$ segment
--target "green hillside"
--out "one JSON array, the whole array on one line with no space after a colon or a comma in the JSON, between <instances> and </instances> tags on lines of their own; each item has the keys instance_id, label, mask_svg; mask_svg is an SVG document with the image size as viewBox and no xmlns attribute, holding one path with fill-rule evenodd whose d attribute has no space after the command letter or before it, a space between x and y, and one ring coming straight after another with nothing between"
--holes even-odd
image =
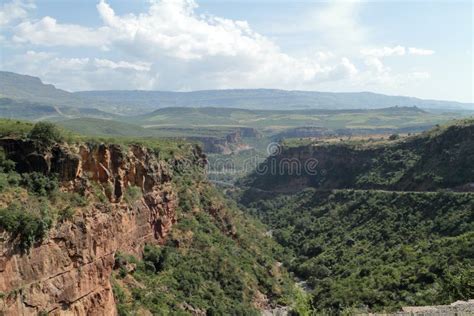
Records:
<instances>
[{"instance_id":1,"label":"green hillside","mask_svg":"<svg viewBox=\"0 0 474 316\"><path fill-rule=\"evenodd\" d=\"M101 111L95 108L63 106L50 105L45 103L38 103L22 100L15 100L13 99L0 97L0 117L20 119L37 121L40 120L46 120L55 121L80 117L87 117L111 119L119 117L116 115Z\"/></svg>"},{"instance_id":2,"label":"green hillside","mask_svg":"<svg viewBox=\"0 0 474 316\"><path fill-rule=\"evenodd\" d=\"M281 155L269 157L265 163L269 169L273 165L279 167L277 172L271 172L261 175L255 174L246 180L247 185L267 190L297 190L303 187L314 187L323 189L344 188L375 189L404 190L436 190L440 188L454 188L474 182L474 169L471 164L474 159L474 119L457 121L453 124L437 127L430 131L411 137L380 142L371 142L367 140L331 143L308 141L302 145L300 140L293 144L291 140L283 143ZM310 161L317 162L316 170L309 170L304 166ZM288 165L287 161L293 161L297 159L299 163Z\"/></svg>"},{"instance_id":3,"label":"green hillside","mask_svg":"<svg viewBox=\"0 0 474 316\"><path fill-rule=\"evenodd\" d=\"M218 127L227 126L245 126L257 128L271 132L278 132L290 128L309 126L315 126L332 130L339 129L383 129L414 128L421 126L432 126L450 119L463 116L463 114L447 113L434 113L425 111L415 107L398 107L370 110L296 110L290 111L286 110L251 110L231 108L179 108L160 109L149 114L130 118L131 121L144 126L155 126L159 127L174 126L213 126Z\"/></svg>"},{"instance_id":4,"label":"green hillside","mask_svg":"<svg viewBox=\"0 0 474 316\"><path fill-rule=\"evenodd\" d=\"M286 270L277 263L285 256L281 247L265 234L265 227L256 220L241 212L233 202L225 198L206 178L201 151L192 144L153 139L146 143L136 139L131 143L112 144L99 138L89 138L86 144L80 135L70 139L52 123L40 122L34 125L17 121L0 120L0 229L5 236L2 245L9 248L8 260L19 251L21 260L28 257L33 248L38 247L49 238L49 232L60 227L85 227L83 216L95 211L101 216L105 214L118 217L131 213L138 214L137 207L146 207L145 201L156 192L158 199L170 202L167 211L172 213L172 227L161 243L152 239L145 245L142 254L133 256L124 252L113 253L113 271L105 271L111 279L119 315L133 315L138 310L154 314L193 315L193 309L209 315L258 315L263 307L271 308L281 304L297 311L306 307L303 297ZM148 188L130 185L118 191L110 186L110 182L101 182L91 173L85 173L81 178L82 188L71 187L65 167L82 157L72 154L81 148L92 151L113 147L114 161L122 161L133 155L148 176L157 179L159 185ZM23 294L20 288L0 294L1 303ZM51 158L51 170L38 163L38 157ZM103 231L85 231L80 235L85 239ZM157 232L147 223L142 223L152 234ZM114 197L119 191L124 200L118 201ZM265 306L257 305L261 297L265 298ZM63 308L72 309L70 302L64 302ZM164 211L159 207L160 217ZM122 168L130 168L128 163Z\"/></svg>"},{"instance_id":5,"label":"green hillside","mask_svg":"<svg viewBox=\"0 0 474 316\"><path fill-rule=\"evenodd\" d=\"M309 189L292 195L274 195L247 202L248 211L269 225L275 239L295 257L288 264L299 277L306 280L313 298L313 305L316 310L334 313L367 308L371 311L396 310L402 306L448 304L457 300L466 300L474 297L474 193L415 193L341 190L331 191L319 191Z\"/></svg>"},{"instance_id":6,"label":"green hillside","mask_svg":"<svg viewBox=\"0 0 474 316\"><path fill-rule=\"evenodd\" d=\"M61 121L57 124L67 129L80 134L91 136L107 136L112 137L116 136L137 137L153 136L154 135L152 131L147 130L140 126L119 121L90 118L80 118Z\"/></svg>"},{"instance_id":7,"label":"green hillside","mask_svg":"<svg viewBox=\"0 0 474 316\"><path fill-rule=\"evenodd\" d=\"M312 305L318 312L332 314L383 311L397 311L401 306L446 304L458 300L466 300L474 297L474 167L474 121L466 120L439 127L417 136L376 143L365 141L295 145L287 144L278 155L269 158L251 175L240 182L241 189L230 191L247 211L267 224L273 236L293 257L285 264L305 282L312 297ZM313 161L318 173L298 173L298 163L304 165L306 161ZM282 162L286 163L284 169L278 169Z\"/></svg>"},{"instance_id":8,"label":"green hillside","mask_svg":"<svg viewBox=\"0 0 474 316\"><path fill-rule=\"evenodd\" d=\"M48 104L58 106L64 106L87 107L88 103L69 92L56 88L50 84L45 84L37 77L2 71L0 73L0 96L17 100L28 101L34 103Z\"/></svg>"}]
</instances>

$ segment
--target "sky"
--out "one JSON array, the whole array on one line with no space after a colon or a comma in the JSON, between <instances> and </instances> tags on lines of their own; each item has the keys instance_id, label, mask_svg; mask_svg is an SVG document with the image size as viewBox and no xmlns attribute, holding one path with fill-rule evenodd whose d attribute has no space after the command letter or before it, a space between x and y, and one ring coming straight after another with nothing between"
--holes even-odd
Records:
<instances>
[{"instance_id":1,"label":"sky","mask_svg":"<svg viewBox=\"0 0 474 316\"><path fill-rule=\"evenodd\" d=\"M0 2L0 69L40 77L43 81L69 91L127 89L184 91L210 89L249 88L272 88L294 90L329 91L369 91L393 95L405 95L423 98L473 102L473 1L422 0L412 1L378 0L368 1L347 0L341 1L222 0L218 1L180 0L46 0L9 0Z\"/></svg>"}]
</instances>

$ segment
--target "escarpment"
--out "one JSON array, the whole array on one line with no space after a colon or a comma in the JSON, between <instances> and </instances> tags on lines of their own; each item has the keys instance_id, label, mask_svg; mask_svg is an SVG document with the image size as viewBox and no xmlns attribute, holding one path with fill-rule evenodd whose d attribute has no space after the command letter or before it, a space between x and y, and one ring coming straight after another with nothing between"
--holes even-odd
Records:
<instances>
[{"instance_id":1,"label":"escarpment","mask_svg":"<svg viewBox=\"0 0 474 316\"><path fill-rule=\"evenodd\" d=\"M47 149L41 149L34 142L3 138L0 142L8 158L16 162L18 172L39 172L46 175L57 175L61 191L76 192L91 201L69 220L59 221L50 229L46 237L26 252L22 252L8 232L0 230L0 312L6 315L34 315L44 312L52 315L63 314L88 315L116 315L116 308L110 282L116 252L124 252L140 256L145 243L163 244L177 218L178 194L172 181L178 167L185 165L203 168L204 157L198 149L193 149L185 156L166 161L157 158L157 154L141 146L93 145L57 145ZM133 201L125 201L126 191L133 187L138 187L142 195ZM102 202L96 201L98 195L104 197Z\"/></svg>"},{"instance_id":2,"label":"escarpment","mask_svg":"<svg viewBox=\"0 0 474 316\"><path fill-rule=\"evenodd\" d=\"M322 143L297 146L283 145L277 155L270 156L254 175L247 179L248 186L269 191L295 192L307 187L322 189L376 189L406 191L435 191L439 189L448 189L460 191L470 191L474 182L474 169L471 164L474 159L474 121L468 119L446 127L440 127L413 137L381 143Z\"/></svg>"}]
</instances>

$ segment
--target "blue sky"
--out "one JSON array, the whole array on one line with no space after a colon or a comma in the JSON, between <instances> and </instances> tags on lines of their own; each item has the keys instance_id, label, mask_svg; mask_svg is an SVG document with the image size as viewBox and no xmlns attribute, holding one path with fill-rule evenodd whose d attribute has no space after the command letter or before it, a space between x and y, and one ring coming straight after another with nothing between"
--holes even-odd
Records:
<instances>
[{"instance_id":1,"label":"blue sky","mask_svg":"<svg viewBox=\"0 0 474 316\"><path fill-rule=\"evenodd\" d=\"M45 81L67 90L118 89L191 90L233 88L273 88L328 91L370 91L390 94L473 102L473 1L239 1L157 0L153 1L99 0L48 1L14 0L0 5L1 45L0 69L38 76Z\"/></svg>"}]
</instances>

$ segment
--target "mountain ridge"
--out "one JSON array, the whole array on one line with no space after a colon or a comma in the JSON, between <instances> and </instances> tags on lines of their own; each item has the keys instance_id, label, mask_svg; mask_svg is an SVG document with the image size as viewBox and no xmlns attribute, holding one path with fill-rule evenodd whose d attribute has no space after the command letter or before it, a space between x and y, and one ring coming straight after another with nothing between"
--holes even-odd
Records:
<instances>
[{"instance_id":1,"label":"mountain ridge","mask_svg":"<svg viewBox=\"0 0 474 316\"><path fill-rule=\"evenodd\" d=\"M51 84L44 84L40 78L11 72L0 71L0 96L20 100L25 100L37 103L48 103L62 106L95 107L101 110L117 113L141 113L159 108L180 106L191 107L234 107L248 109L351 109L359 108L364 109L371 109L395 106L416 106L427 109L474 110L474 104L454 101L428 100L413 97L399 96L392 96L370 92L328 92L293 90L267 89L240 89L202 90L185 92L144 90L103 90L70 92L57 88Z\"/></svg>"},{"instance_id":2,"label":"mountain ridge","mask_svg":"<svg viewBox=\"0 0 474 316\"><path fill-rule=\"evenodd\" d=\"M148 98L145 102L159 102L161 108L174 106L219 107L235 107L247 109L329 109L335 106L339 109L370 109L395 106L417 106L425 108L467 109L472 108L474 104L455 101L435 100L404 96L387 95L371 92L331 92L271 89L260 88L258 89L233 89L188 91L184 92L149 90L115 90L93 91L78 91L73 94L95 101L108 101L121 102L126 105L127 100L120 99L125 96L131 99L137 100ZM296 99L294 105L284 106L288 98ZM242 102L255 102L255 99L260 99L261 103L245 103L242 107ZM226 101L231 103L225 105L217 103Z\"/></svg>"}]
</instances>

